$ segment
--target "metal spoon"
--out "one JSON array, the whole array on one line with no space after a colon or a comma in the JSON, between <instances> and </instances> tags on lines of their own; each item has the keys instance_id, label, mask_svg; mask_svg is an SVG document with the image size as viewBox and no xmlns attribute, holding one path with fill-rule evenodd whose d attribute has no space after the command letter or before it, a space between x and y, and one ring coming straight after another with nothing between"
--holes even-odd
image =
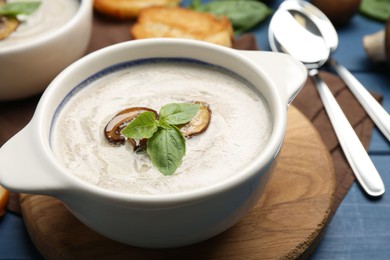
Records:
<instances>
[{"instance_id":1,"label":"metal spoon","mask_svg":"<svg viewBox=\"0 0 390 260\"><path fill-rule=\"evenodd\" d=\"M294 17L294 13L283 9L279 9L274 14L271 20L269 28L269 40L271 48L274 51L287 53L303 62L309 71L309 75L313 77L315 85L318 91L332 124L345 155L354 173L364 190L371 196L379 196L383 194L385 190L383 182L380 176L360 141L325 82L322 81L318 74L318 69L329 59L330 51L317 28L317 32L314 25L310 20L306 21L309 27L313 27L314 31L310 31L300 25L300 24Z\"/></svg>"},{"instance_id":2,"label":"metal spoon","mask_svg":"<svg viewBox=\"0 0 390 260\"><path fill-rule=\"evenodd\" d=\"M387 139L390 141L390 116L387 112L355 77L343 66L339 64L333 59L329 57L327 64L340 76L375 123ZM298 1L285 1L280 5L280 9L299 12L299 13L312 21L312 26L306 28L309 30L313 30L313 25L316 27L314 31L319 31L323 38L331 53L335 52L338 45L338 36L336 31L331 22L323 12L313 5L305 1L296 0Z\"/></svg>"}]
</instances>

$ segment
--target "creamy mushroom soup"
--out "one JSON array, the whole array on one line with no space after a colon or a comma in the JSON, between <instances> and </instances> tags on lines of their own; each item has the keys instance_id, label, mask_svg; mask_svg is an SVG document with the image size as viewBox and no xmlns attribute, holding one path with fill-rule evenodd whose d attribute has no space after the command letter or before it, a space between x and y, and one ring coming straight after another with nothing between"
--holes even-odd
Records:
<instances>
[{"instance_id":1,"label":"creamy mushroom soup","mask_svg":"<svg viewBox=\"0 0 390 260\"><path fill-rule=\"evenodd\" d=\"M9 35L6 39L0 41L0 48L22 44L27 41L35 40L59 28L67 23L76 13L80 4L80 0L8 0L7 3L26 1L40 1L41 3L39 7L31 14L17 17L22 21L15 31Z\"/></svg>"},{"instance_id":2,"label":"creamy mushroom soup","mask_svg":"<svg viewBox=\"0 0 390 260\"><path fill-rule=\"evenodd\" d=\"M259 156L271 135L272 123L270 112L265 99L247 82L238 76L222 68L189 60L175 59L152 59L123 64L105 70L88 79L75 88L58 110L54 120L51 132L51 146L56 156L68 170L81 179L104 188L132 194L167 194L184 192L194 190L221 182L245 168L255 157ZM129 143L120 146L109 143L104 136L104 128L116 113L130 107L146 107L158 111L162 106L172 103L192 102L194 101L207 102L211 111L211 121L206 131L186 140L186 153L180 166L173 175L165 176L154 167L146 153L136 153Z\"/></svg>"}]
</instances>

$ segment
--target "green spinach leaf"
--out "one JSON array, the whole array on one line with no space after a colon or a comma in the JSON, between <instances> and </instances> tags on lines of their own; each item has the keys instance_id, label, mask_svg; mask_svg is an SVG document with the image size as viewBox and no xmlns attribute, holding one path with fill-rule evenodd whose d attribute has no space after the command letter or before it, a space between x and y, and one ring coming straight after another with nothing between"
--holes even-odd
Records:
<instances>
[{"instance_id":1,"label":"green spinach leaf","mask_svg":"<svg viewBox=\"0 0 390 260\"><path fill-rule=\"evenodd\" d=\"M202 4L200 0L193 0L189 7L194 10L212 13L218 16L223 15L228 17L234 29L235 33L242 33L251 29L272 14L272 10L268 6L261 2L253 0L225 0L213 1L203 4Z\"/></svg>"},{"instance_id":2,"label":"green spinach leaf","mask_svg":"<svg viewBox=\"0 0 390 260\"><path fill-rule=\"evenodd\" d=\"M390 0L362 0L359 11L364 15L382 21L386 21L390 16Z\"/></svg>"}]
</instances>

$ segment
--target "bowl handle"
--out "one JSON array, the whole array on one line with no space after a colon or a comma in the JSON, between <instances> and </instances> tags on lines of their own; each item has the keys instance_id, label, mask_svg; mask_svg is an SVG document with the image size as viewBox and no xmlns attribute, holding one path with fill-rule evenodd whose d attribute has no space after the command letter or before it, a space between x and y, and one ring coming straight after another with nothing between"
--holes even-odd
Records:
<instances>
[{"instance_id":1,"label":"bowl handle","mask_svg":"<svg viewBox=\"0 0 390 260\"><path fill-rule=\"evenodd\" d=\"M4 186L5 188L15 192L52 195L57 191L64 189L65 183L61 182L57 174L58 170L44 152L44 148L39 142L39 138L38 134L34 135L34 133L31 121L27 126L5 143L0 149L0 185Z\"/></svg>"},{"instance_id":2,"label":"bowl handle","mask_svg":"<svg viewBox=\"0 0 390 260\"><path fill-rule=\"evenodd\" d=\"M292 102L303 86L307 79L307 75L308 75L306 67L299 61L289 55L283 53L279 53L263 51L238 51L243 55L258 64L265 73L270 76L271 81L272 81L279 91L281 97L285 100L287 105L288 105Z\"/></svg>"}]
</instances>

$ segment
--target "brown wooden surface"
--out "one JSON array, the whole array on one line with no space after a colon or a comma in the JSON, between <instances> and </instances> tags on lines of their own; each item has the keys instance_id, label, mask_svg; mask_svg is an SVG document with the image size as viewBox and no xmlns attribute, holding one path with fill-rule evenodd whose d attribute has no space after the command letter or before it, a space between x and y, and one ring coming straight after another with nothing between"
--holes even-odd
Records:
<instances>
[{"instance_id":1,"label":"brown wooden surface","mask_svg":"<svg viewBox=\"0 0 390 260\"><path fill-rule=\"evenodd\" d=\"M334 200L335 179L332 161L329 153L318 133L312 124L294 107L290 107L288 114L288 124L285 142L279 157L275 172L262 198L251 212L241 221L232 228L220 235L199 244L181 248L165 250L149 250L131 247L109 240L97 234L85 226L69 213L67 209L56 199L45 196L21 194L21 200L22 212L27 228L34 243L45 258L52 259L84 259L88 258L103 259L123 258L136 259L265 259L292 258L307 258L316 247L323 231L330 219L331 208Z\"/></svg>"}]
</instances>

